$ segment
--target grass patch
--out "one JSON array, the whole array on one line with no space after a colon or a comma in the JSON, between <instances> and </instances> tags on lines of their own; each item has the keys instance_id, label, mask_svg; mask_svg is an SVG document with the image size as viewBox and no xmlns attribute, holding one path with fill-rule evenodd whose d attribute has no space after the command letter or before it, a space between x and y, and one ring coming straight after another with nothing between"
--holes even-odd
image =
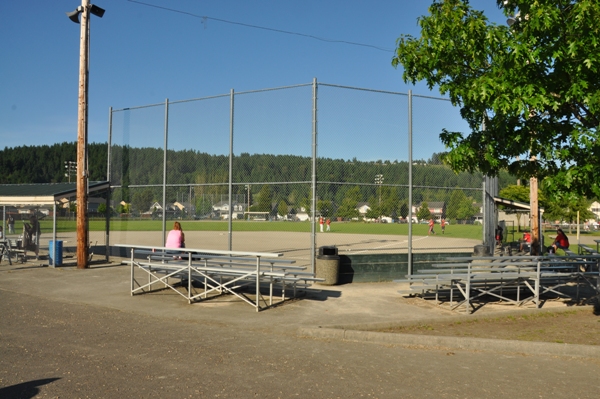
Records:
<instances>
[{"instance_id":1,"label":"grass patch","mask_svg":"<svg viewBox=\"0 0 600 399\"><path fill-rule=\"evenodd\" d=\"M590 307L581 309L556 312L542 312L529 314L477 319L444 323L411 325L382 330L380 332L444 336L458 336L513 340L551 342L591 345L600 345L600 336L597 332L600 317L594 314Z\"/></svg>"}]
</instances>

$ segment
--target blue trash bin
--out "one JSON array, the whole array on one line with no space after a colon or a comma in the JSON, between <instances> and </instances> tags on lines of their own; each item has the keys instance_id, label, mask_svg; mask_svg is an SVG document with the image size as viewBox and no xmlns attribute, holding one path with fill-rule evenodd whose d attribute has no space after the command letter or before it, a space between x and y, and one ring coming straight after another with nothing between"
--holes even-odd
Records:
<instances>
[{"instance_id":1,"label":"blue trash bin","mask_svg":"<svg viewBox=\"0 0 600 399\"><path fill-rule=\"evenodd\" d=\"M56 240L56 252L55 254L54 247L54 241L50 239L49 244L49 264L55 266L60 266L62 265L63 257L63 241L59 240Z\"/></svg>"}]
</instances>

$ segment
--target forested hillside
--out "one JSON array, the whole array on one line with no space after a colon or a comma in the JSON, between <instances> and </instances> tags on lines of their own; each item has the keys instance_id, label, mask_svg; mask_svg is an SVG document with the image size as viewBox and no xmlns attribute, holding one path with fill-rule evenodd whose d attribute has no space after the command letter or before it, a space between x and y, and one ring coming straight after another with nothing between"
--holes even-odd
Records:
<instances>
[{"instance_id":1,"label":"forested hillside","mask_svg":"<svg viewBox=\"0 0 600 399\"><path fill-rule=\"evenodd\" d=\"M76 161L76 142L61 144L7 148L0 151L0 184L67 182L65 162ZM250 154L244 153L234 158L233 182L309 182L311 178L311 158L289 155ZM318 159L318 178L319 182L359 183L373 183L374 175L381 174L385 175L385 184L408 184L408 163L387 161L365 162L356 160L328 159ZM163 171L163 156L161 148L136 148L112 146L112 185L154 185L162 183ZM184 184L227 183L229 162L226 155L212 155L191 150L168 152L167 180L169 184ZM439 154L433 154L429 161L416 161L413 167L413 182L414 186L477 188L481 187L482 178L480 174L454 173L439 161ZM88 145L90 180L107 180L107 143L93 143ZM515 180L503 173L500 177L501 188Z\"/></svg>"},{"instance_id":2,"label":"forested hillside","mask_svg":"<svg viewBox=\"0 0 600 399\"><path fill-rule=\"evenodd\" d=\"M65 182L69 181L66 175L65 162L69 161L76 162L76 142L69 143L65 142L60 144L36 146L25 146L10 148L6 148L0 152L0 184L47 183ZM95 181L106 180L107 158L107 143L93 143L88 145L90 180Z\"/></svg>"},{"instance_id":3,"label":"forested hillside","mask_svg":"<svg viewBox=\"0 0 600 399\"><path fill-rule=\"evenodd\" d=\"M359 202L368 202L372 207L391 212L407 201L408 189L408 163L387 160L367 161L320 158L317 162L318 199L321 207L343 211L344 207L352 214ZM249 203L247 189L251 191L253 208L260 201L265 203L256 210L270 209L272 203L296 207L309 205L313 161L308 157L243 153L233 158L233 193L240 202ZM191 150L167 152L167 203L186 200L195 204L201 214L228 195L229 158L225 155L212 155ZM145 212L155 201L162 202L163 156L162 149L113 146L111 150L111 185L119 187L113 193L112 200L130 202L136 211ZM69 178L65 174L65 162L76 160L76 142L42 146L27 146L3 149L0 153L0 184L67 182ZM448 203L456 189L462 189L463 203L481 202L482 174L454 173L440 161L440 154L433 154L429 160L413 162L413 202L442 201ZM108 150L106 142L88 145L90 180L106 180ZM500 188L515 182L514 178L505 173L500 175Z\"/></svg>"}]
</instances>

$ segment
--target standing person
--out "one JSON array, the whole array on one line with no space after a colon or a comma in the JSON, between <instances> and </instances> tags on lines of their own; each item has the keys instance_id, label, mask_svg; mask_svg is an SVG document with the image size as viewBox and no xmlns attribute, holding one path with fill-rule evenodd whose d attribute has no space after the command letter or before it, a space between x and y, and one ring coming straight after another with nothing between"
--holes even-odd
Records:
<instances>
[{"instance_id":1,"label":"standing person","mask_svg":"<svg viewBox=\"0 0 600 399\"><path fill-rule=\"evenodd\" d=\"M557 235L552 246L556 252L556 249L562 249L564 250L569 248L569 241L566 235L561 228L557 228Z\"/></svg>"},{"instance_id":2,"label":"standing person","mask_svg":"<svg viewBox=\"0 0 600 399\"><path fill-rule=\"evenodd\" d=\"M328 218L327 217L326 224L326 231L330 231L331 220Z\"/></svg>"},{"instance_id":3,"label":"standing person","mask_svg":"<svg viewBox=\"0 0 600 399\"><path fill-rule=\"evenodd\" d=\"M435 234L434 228L434 224L435 224L433 219L432 217L429 221L429 228L428 235L433 234Z\"/></svg>"},{"instance_id":4,"label":"standing person","mask_svg":"<svg viewBox=\"0 0 600 399\"><path fill-rule=\"evenodd\" d=\"M36 255L36 260L40 259L39 258L39 245L40 241L41 229L39 221L36 215L34 214L33 213L30 217L30 221L32 236L32 243L34 246L34 251Z\"/></svg>"},{"instance_id":5,"label":"standing person","mask_svg":"<svg viewBox=\"0 0 600 399\"><path fill-rule=\"evenodd\" d=\"M168 234L165 245L166 248L185 248L185 237L181 225L178 221L175 221L173 228Z\"/></svg>"},{"instance_id":6,"label":"standing person","mask_svg":"<svg viewBox=\"0 0 600 399\"><path fill-rule=\"evenodd\" d=\"M321 232L323 232L324 221L322 215L319 219L320 231Z\"/></svg>"},{"instance_id":7,"label":"standing person","mask_svg":"<svg viewBox=\"0 0 600 399\"><path fill-rule=\"evenodd\" d=\"M14 218L10 213L7 218L8 230L8 234L15 234L14 230L15 220Z\"/></svg>"},{"instance_id":8,"label":"standing person","mask_svg":"<svg viewBox=\"0 0 600 399\"><path fill-rule=\"evenodd\" d=\"M503 236L503 228L499 225L498 225L495 231L496 244L501 247L502 246Z\"/></svg>"},{"instance_id":9,"label":"standing person","mask_svg":"<svg viewBox=\"0 0 600 399\"><path fill-rule=\"evenodd\" d=\"M445 234L445 230L446 222L444 218L442 218L441 221L441 228L442 234Z\"/></svg>"}]
</instances>

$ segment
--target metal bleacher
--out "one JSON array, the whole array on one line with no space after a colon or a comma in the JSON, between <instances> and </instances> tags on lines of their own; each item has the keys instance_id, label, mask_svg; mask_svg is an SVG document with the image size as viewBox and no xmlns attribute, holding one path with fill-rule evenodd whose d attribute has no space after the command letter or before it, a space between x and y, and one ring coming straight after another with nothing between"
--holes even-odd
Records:
<instances>
[{"instance_id":1,"label":"metal bleacher","mask_svg":"<svg viewBox=\"0 0 600 399\"><path fill-rule=\"evenodd\" d=\"M170 289L185 298L190 303L202 301L226 294L231 294L254 307L257 312L297 296L298 290L309 287L312 283L323 281L312 273L306 272L306 267L293 265L296 261L279 259L283 254L273 253L226 251L182 248L178 249L160 247L116 245L130 249L130 258L129 262L131 269L131 295L150 292L160 289ZM281 294L280 300L275 302L274 290L279 290ZM140 272L148 280L144 281L139 277Z\"/></svg>"},{"instance_id":2,"label":"metal bleacher","mask_svg":"<svg viewBox=\"0 0 600 399\"><path fill-rule=\"evenodd\" d=\"M468 314L492 300L499 302L521 306L530 302L539 308L543 302L543 298L548 296L559 297L579 302L583 286L591 288L596 295L600 293L600 273L599 269L600 255L594 254L577 255L571 252L565 256L536 257L532 256L511 256L465 257L447 258L447 262L432 265L431 269L418 270L416 274L408 275L403 279L394 281L406 285L398 293L434 300L439 305L447 305L451 310L463 309Z\"/></svg>"}]
</instances>

